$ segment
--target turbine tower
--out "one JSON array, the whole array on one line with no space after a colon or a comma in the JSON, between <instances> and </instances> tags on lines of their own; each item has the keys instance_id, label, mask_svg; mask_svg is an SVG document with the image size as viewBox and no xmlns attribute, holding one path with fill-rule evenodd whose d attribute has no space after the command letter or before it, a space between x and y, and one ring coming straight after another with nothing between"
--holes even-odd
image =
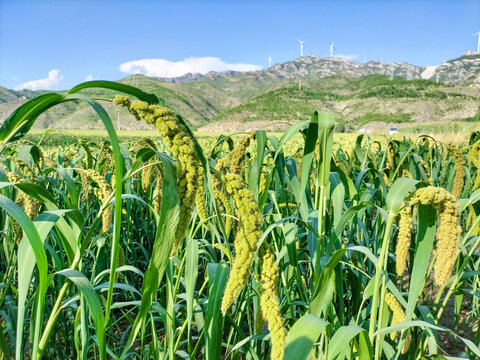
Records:
<instances>
[{"instance_id":1,"label":"turbine tower","mask_svg":"<svg viewBox=\"0 0 480 360\"><path fill-rule=\"evenodd\" d=\"M478 54L480 53L480 31L472 35L474 36L478 35L477 51L477 55Z\"/></svg>"},{"instance_id":2,"label":"turbine tower","mask_svg":"<svg viewBox=\"0 0 480 360\"><path fill-rule=\"evenodd\" d=\"M303 41L298 39L297 40L300 44L300 56L303 57L303 45L305 41L304 39Z\"/></svg>"},{"instance_id":3,"label":"turbine tower","mask_svg":"<svg viewBox=\"0 0 480 360\"><path fill-rule=\"evenodd\" d=\"M330 57L333 57L333 53L335 49L333 41L332 42L330 46Z\"/></svg>"}]
</instances>

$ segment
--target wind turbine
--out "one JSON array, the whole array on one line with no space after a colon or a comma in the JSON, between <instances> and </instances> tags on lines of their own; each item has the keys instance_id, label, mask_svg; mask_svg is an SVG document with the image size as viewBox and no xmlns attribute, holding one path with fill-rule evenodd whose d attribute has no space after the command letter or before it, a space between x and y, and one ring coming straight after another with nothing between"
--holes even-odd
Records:
<instances>
[{"instance_id":1,"label":"wind turbine","mask_svg":"<svg viewBox=\"0 0 480 360\"><path fill-rule=\"evenodd\" d=\"M297 40L300 44L300 56L303 57L303 46L304 42L306 42L304 39L303 41L298 39Z\"/></svg>"},{"instance_id":2,"label":"wind turbine","mask_svg":"<svg viewBox=\"0 0 480 360\"><path fill-rule=\"evenodd\" d=\"M477 51L477 55L478 54L480 53L480 31L472 35L474 36L478 35Z\"/></svg>"},{"instance_id":3,"label":"wind turbine","mask_svg":"<svg viewBox=\"0 0 480 360\"><path fill-rule=\"evenodd\" d=\"M267 58L269 63L268 67L270 68L271 67L272 57L270 56Z\"/></svg>"},{"instance_id":4,"label":"wind turbine","mask_svg":"<svg viewBox=\"0 0 480 360\"><path fill-rule=\"evenodd\" d=\"M333 57L333 53L335 49L333 41L332 42L330 46L330 57Z\"/></svg>"}]
</instances>

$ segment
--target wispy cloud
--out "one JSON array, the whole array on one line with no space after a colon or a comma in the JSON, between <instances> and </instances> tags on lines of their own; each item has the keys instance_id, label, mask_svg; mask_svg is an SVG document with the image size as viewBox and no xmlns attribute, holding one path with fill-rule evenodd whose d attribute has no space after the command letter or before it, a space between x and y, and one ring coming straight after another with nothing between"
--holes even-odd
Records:
<instances>
[{"instance_id":1,"label":"wispy cloud","mask_svg":"<svg viewBox=\"0 0 480 360\"><path fill-rule=\"evenodd\" d=\"M28 81L19 85L14 89L19 90L24 89L35 90L50 90L55 89L58 84L63 80L63 75L61 74L59 69L53 69L48 72L48 77L40 79Z\"/></svg>"},{"instance_id":2,"label":"wispy cloud","mask_svg":"<svg viewBox=\"0 0 480 360\"><path fill-rule=\"evenodd\" d=\"M211 71L215 71L220 72L229 70L238 71L253 71L260 70L262 67L258 65L239 63L227 63L217 57L190 57L180 61L173 62L163 59L143 59L126 62L120 65L119 70L128 74L140 73L152 77L176 77L181 76L187 73L196 73L205 74Z\"/></svg>"},{"instance_id":3,"label":"wispy cloud","mask_svg":"<svg viewBox=\"0 0 480 360\"><path fill-rule=\"evenodd\" d=\"M347 60L353 60L357 58L357 55L353 54L345 54L347 55L341 54L336 54L333 56L343 58Z\"/></svg>"},{"instance_id":4,"label":"wispy cloud","mask_svg":"<svg viewBox=\"0 0 480 360\"><path fill-rule=\"evenodd\" d=\"M93 76L94 75L90 74L89 75L85 77L85 81L92 81L93 80Z\"/></svg>"}]
</instances>

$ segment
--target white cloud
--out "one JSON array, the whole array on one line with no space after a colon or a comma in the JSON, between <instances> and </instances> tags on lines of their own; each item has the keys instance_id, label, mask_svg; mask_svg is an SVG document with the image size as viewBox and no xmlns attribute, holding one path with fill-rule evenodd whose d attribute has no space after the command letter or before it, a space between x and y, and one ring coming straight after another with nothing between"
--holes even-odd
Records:
<instances>
[{"instance_id":1,"label":"white cloud","mask_svg":"<svg viewBox=\"0 0 480 360\"><path fill-rule=\"evenodd\" d=\"M217 57L190 57L181 61L173 62L163 59L144 59L125 62L119 66L120 71L129 74L141 73L142 74L153 77L176 77L181 76L187 73L198 73L205 74L211 71L215 71L220 72L229 70L238 71L253 71L260 70L262 67L258 65L239 63L232 64L224 62L224 61Z\"/></svg>"},{"instance_id":2,"label":"white cloud","mask_svg":"<svg viewBox=\"0 0 480 360\"><path fill-rule=\"evenodd\" d=\"M85 81L92 81L93 80L93 76L94 75L90 74L89 75L85 77Z\"/></svg>"},{"instance_id":3,"label":"white cloud","mask_svg":"<svg viewBox=\"0 0 480 360\"><path fill-rule=\"evenodd\" d=\"M333 56L343 58L347 60L352 60L357 58L357 55L353 54L345 54L347 55L340 54L336 54Z\"/></svg>"},{"instance_id":4,"label":"white cloud","mask_svg":"<svg viewBox=\"0 0 480 360\"><path fill-rule=\"evenodd\" d=\"M51 90L55 88L63 79L63 75L61 74L59 69L53 69L48 72L48 77L42 79L32 80L21 84L16 87L16 90L26 89L33 90Z\"/></svg>"}]
</instances>

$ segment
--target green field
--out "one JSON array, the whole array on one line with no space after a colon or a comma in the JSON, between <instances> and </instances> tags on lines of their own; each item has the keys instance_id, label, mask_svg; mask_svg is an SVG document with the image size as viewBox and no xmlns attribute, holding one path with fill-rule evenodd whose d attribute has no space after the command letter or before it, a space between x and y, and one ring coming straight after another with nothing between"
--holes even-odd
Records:
<instances>
[{"instance_id":1,"label":"green field","mask_svg":"<svg viewBox=\"0 0 480 360\"><path fill-rule=\"evenodd\" d=\"M186 122L151 94L107 81L83 84L126 95L117 96L111 106L123 106L134 117L150 126L151 130L118 131L100 104L90 97L80 98L95 109L106 130L28 130L48 106L72 100L84 89L76 88L67 96L50 93L25 103L0 126L0 220L2 245L0 252L0 358L30 359L288 359L439 359L480 358L479 236L480 222L480 134L462 126L462 135L455 139L447 132L457 128L409 128L412 133L387 135L334 134L335 116L325 112L304 113L305 121L295 123L282 133L268 133L264 130L226 134L192 132ZM417 136L413 132L446 130L443 137Z\"/></svg>"}]
</instances>

